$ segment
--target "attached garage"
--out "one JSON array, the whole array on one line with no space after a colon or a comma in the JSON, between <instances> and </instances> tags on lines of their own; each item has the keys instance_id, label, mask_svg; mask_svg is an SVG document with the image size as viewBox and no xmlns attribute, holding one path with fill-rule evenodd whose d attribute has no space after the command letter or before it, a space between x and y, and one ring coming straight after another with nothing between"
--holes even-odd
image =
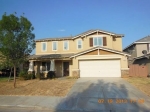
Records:
<instances>
[{"instance_id":1,"label":"attached garage","mask_svg":"<svg viewBox=\"0 0 150 112\"><path fill-rule=\"evenodd\" d=\"M79 61L80 77L121 77L121 73L120 60L87 60L83 61Z\"/></svg>"},{"instance_id":2,"label":"attached garage","mask_svg":"<svg viewBox=\"0 0 150 112\"><path fill-rule=\"evenodd\" d=\"M72 71L72 76L75 77L110 77L121 77L124 72L128 71L127 56L129 56L129 55L120 51L113 50L108 48L101 47L97 46L99 47L95 47L88 50L82 51L70 57L73 59L72 64L73 64L71 69Z\"/></svg>"}]
</instances>

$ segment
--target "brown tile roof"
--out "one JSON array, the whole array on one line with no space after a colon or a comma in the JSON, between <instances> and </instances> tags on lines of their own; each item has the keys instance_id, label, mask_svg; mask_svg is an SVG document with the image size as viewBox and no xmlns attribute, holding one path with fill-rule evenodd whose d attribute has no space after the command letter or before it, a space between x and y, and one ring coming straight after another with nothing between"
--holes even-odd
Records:
<instances>
[{"instance_id":1,"label":"brown tile roof","mask_svg":"<svg viewBox=\"0 0 150 112\"><path fill-rule=\"evenodd\" d=\"M38 42L39 41L44 41L57 40L71 40L72 39L71 35L70 37L62 37L50 38L39 39L35 40Z\"/></svg>"},{"instance_id":2,"label":"brown tile roof","mask_svg":"<svg viewBox=\"0 0 150 112\"><path fill-rule=\"evenodd\" d=\"M57 40L70 40L75 38L79 38L77 37L87 35L89 34L97 31L102 32L109 33L115 36L119 36L123 37L125 35L121 34L118 34L111 32L106 31L98 29L91 29L93 30L89 30L87 31L82 33L75 36L65 37L61 37L51 38L37 39L36 42L40 41L44 41Z\"/></svg>"},{"instance_id":3,"label":"brown tile roof","mask_svg":"<svg viewBox=\"0 0 150 112\"><path fill-rule=\"evenodd\" d=\"M80 34L75 36L76 37L81 35L85 35L93 32L99 31L108 33L113 34L117 36L125 36L122 34L118 34L111 32L99 29L91 29L93 30L89 30Z\"/></svg>"},{"instance_id":4,"label":"brown tile roof","mask_svg":"<svg viewBox=\"0 0 150 112\"><path fill-rule=\"evenodd\" d=\"M70 54L54 54L40 55L32 55L28 58L29 60L32 59L57 59L64 58L68 58L73 55L75 54L71 53L68 53Z\"/></svg>"}]
</instances>

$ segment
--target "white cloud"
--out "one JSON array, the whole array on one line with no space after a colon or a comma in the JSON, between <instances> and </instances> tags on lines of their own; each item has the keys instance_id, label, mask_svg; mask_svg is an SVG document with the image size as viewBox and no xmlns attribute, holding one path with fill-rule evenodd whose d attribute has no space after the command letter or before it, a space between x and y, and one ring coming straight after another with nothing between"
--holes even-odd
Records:
<instances>
[{"instance_id":1,"label":"white cloud","mask_svg":"<svg viewBox=\"0 0 150 112\"><path fill-rule=\"evenodd\" d=\"M57 31L63 32L66 31L65 29L61 29Z\"/></svg>"}]
</instances>

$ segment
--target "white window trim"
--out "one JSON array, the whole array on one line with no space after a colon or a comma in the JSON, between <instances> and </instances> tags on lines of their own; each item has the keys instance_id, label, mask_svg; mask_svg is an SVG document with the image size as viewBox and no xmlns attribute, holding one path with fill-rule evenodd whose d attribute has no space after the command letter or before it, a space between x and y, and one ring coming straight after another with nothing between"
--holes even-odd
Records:
<instances>
[{"instance_id":1,"label":"white window trim","mask_svg":"<svg viewBox=\"0 0 150 112\"><path fill-rule=\"evenodd\" d=\"M102 45L101 45L103 48L103 37L101 36L95 36L97 37L93 37L93 47L100 46L98 45L94 45L94 38L101 38L102 40ZM98 41L97 40L97 42L98 42Z\"/></svg>"},{"instance_id":2,"label":"white window trim","mask_svg":"<svg viewBox=\"0 0 150 112\"><path fill-rule=\"evenodd\" d=\"M63 41L63 49L64 51L69 50L69 41ZM68 46L68 48L66 49L64 49L65 42L67 42Z\"/></svg>"},{"instance_id":3,"label":"white window trim","mask_svg":"<svg viewBox=\"0 0 150 112\"><path fill-rule=\"evenodd\" d=\"M57 51L58 49L58 41L52 41L52 51ZM53 43L56 42L57 50L53 50Z\"/></svg>"},{"instance_id":4,"label":"white window trim","mask_svg":"<svg viewBox=\"0 0 150 112\"><path fill-rule=\"evenodd\" d=\"M45 52L46 50L47 52L47 46L47 42L41 42L41 51ZM43 48L43 43L45 43L46 45L46 49L44 51Z\"/></svg>"},{"instance_id":5,"label":"white window trim","mask_svg":"<svg viewBox=\"0 0 150 112\"><path fill-rule=\"evenodd\" d=\"M82 49L83 48L83 44L82 39L77 39L77 49ZM78 41L81 40L81 48L78 48Z\"/></svg>"}]
</instances>

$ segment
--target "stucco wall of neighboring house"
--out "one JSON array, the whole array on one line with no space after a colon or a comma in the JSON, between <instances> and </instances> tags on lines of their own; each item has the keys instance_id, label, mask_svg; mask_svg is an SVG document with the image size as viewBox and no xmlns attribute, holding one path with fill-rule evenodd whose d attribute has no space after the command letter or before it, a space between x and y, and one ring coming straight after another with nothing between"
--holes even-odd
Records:
<instances>
[{"instance_id":1,"label":"stucco wall of neighboring house","mask_svg":"<svg viewBox=\"0 0 150 112\"><path fill-rule=\"evenodd\" d=\"M58 44L58 49L57 51L53 51L52 48L52 41L46 41L47 45L47 49L46 51L42 51L41 43L43 42L36 42L36 55L47 54L51 54L58 53L56 54L60 53L58 54L69 53L75 53L91 48L89 44L89 38L98 36L99 38L99 36L102 37L106 37L107 39L107 46L103 46L109 48L116 50L122 51L122 38L118 38L120 37L113 39L115 38L109 35L103 34L98 35L94 34L96 35L91 35L86 37L80 38L80 37L76 39L72 40L68 40L69 42L69 50L64 50L63 47L63 40L56 41L58 42L57 46ZM82 40L82 48L80 49L77 48L77 40L80 39Z\"/></svg>"},{"instance_id":2,"label":"stucco wall of neighboring house","mask_svg":"<svg viewBox=\"0 0 150 112\"><path fill-rule=\"evenodd\" d=\"M146 65L148 69L148 73L150 74L150 59L144 58L140 58L142 59L138 59L133 62L133 64L144 65Z\"/></svg>"},{"instance_id":3,"label":"stucco wall of neighboring house","mask_svg":"<svg viewBox=\"0 0 150 112\"><path fill-rule=\"evenodd\" d=\"M128 59L128 63L129 65L133 63L133 60L136 56L137 58L137 51L136 44L133 44L133 45L124 50L124 52L125 52L131 55Z\"/></svg>"},{"instance_id":4,"label":"stucco wall of neighboring house","mask_svg":"<svg viewBox=\"0 0 150 112\"><path fill-rule=\"evenodd\" d=\"M147 44L138 44L136 45L137 53L137 57L142 56L143 55L142 51L145 50L147 50Z\"/></svg>"}]
</instances>

